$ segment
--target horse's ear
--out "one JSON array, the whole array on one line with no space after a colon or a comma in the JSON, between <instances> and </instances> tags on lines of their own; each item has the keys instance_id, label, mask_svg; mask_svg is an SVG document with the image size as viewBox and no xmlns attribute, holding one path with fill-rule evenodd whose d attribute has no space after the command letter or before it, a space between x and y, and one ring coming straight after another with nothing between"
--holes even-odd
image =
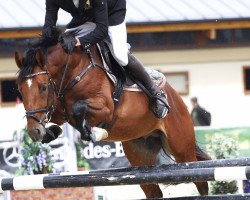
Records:
<instances>
[{"instance_id":1,"label":"horse's ear","mask_svg":"<svg viewBox=\"0 0 250 200\"><path fill-rule=\"evenodd\" d=\"M40 50L38 50L36 54L36 58L37 62L40 67L44 67L45 63L45 58L43 52Z\"/></svg>"},{"instance_id":2,"label":"horse's ear","mask_svg":"<svg viewBox=\"0 0 250 200\"><path fill-rule=\"evenodd\" d=\"M18 52L16 50L15 54L15 58L16 66L17 64L18 68L22 68L20 67L22 66L24 61L24 57Z\"/></svg>"}]
</instances>

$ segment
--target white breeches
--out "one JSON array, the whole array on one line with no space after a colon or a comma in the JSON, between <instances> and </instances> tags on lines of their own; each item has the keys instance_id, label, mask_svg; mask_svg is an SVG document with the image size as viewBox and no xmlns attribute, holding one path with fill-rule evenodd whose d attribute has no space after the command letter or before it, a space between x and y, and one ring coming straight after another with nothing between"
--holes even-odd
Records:
<instances>
[{"instance_id":1,"label":"white breeches","mask_svg":"<svg viewBox=\"0 0 250 200\"><path fill-rule=\"evenodd\" d=\"M112 53L117 62L122 66L126 66L128 63L128 55L127 36L126 25L125 20L123 23L115 26L109 26L108 31L109 36L111 41L112 47Z\"/></svg>"}]
</instances>

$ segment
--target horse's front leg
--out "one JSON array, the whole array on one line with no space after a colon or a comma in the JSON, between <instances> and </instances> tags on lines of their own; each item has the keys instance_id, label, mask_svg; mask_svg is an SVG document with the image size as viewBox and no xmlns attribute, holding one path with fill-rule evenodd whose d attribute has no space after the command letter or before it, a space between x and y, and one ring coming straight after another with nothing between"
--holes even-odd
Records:
<instances>
[{"instance_id":1,"label":"horse's front leg","mask_svg":"<svg viewBox=\"0 0 250 200\"><path fill-rule=\"evenodd\" d=\"M87 121L86 121L85 117L88 111L88 104L83 100L79 100L73 105L72 110L73 117L75 121L76 124L75 127L80 133L81 135L81 139L83 140L90 141L91 139L90 135L91 133L91 128Z\"/></svg>"},{"instance_id":2,"label":"horse's front leg","mask_svg":"<svg viewBox=\"0 0 250 200\"><path fill-rule=\"evenodd\" d=\"M81 139L84 140L88 141L92 140L94 142L99 141L108 137L108 132L104 129L96 127L91 127L89 123L86 118L85 119L87 113L91 112L87 102L83 100L79 100L73 105L72 110L73 117L75 121L76 125L76 127L75 127L81 134Z\"/></svg>"}]
</instances>

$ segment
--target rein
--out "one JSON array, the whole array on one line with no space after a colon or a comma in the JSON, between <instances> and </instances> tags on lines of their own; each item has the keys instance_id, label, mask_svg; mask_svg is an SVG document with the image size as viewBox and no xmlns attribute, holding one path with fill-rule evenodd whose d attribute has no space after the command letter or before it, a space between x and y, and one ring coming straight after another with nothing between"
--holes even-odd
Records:
<instances>
[{"instance_id":1,"label":"rein","mask_svg":"<svg viewBox=\"0 0 250 200\"><path fill-rule=\"evenodd\" d=\"M74 80L69 83L64 89L62 89L68 67L71 59L71 55L68 56L67 64L65 66L61 83L60 82L60 87L59 91L55 91L57 95L57 97L60 101L61 107L64 114L64 119L68 122L67 110L66 109L64 98L65 94L73 88L81 79L89 70L92 67L96 66L95 64L94 66L90 60L90 64L85 68L84 68L82 72L76 76Z\"/></svg>"}]
</instances>

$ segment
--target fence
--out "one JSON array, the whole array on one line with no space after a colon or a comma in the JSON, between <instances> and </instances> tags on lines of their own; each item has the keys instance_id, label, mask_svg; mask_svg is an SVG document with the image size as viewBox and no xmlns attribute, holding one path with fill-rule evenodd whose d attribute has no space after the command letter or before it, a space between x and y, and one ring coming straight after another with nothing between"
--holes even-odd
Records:
<instances>
[{"instance_id":1,"label":"fence","mask_svg":"<svg viewBox=\"0 0 250 200\"><path fill-rule=\"evenodd\" d=\"M241 159L219 160L188 163L183 163L167 165L146 167L138 167L120 168L105 170L86 171L73 173L47 174L38 175L22 176L11 178L4 178L0 179L1 186L0 190L4 191L9 190L32 190L37 189L58 188L73 187L96 186L127 185L157 183L174 183L210 181L223 181L246 180L250 180L250 158L245 158ZM250 196L234 195L232 199L246 199ZM206 198L208 199L212 198L207 196L205 197L184 197L187 199ZM232 196L221 196L213 197L220 199L224 197L229 200ZM182 199L180 198L172 198L175 199Z\"/></svg>"}]
</instances>

